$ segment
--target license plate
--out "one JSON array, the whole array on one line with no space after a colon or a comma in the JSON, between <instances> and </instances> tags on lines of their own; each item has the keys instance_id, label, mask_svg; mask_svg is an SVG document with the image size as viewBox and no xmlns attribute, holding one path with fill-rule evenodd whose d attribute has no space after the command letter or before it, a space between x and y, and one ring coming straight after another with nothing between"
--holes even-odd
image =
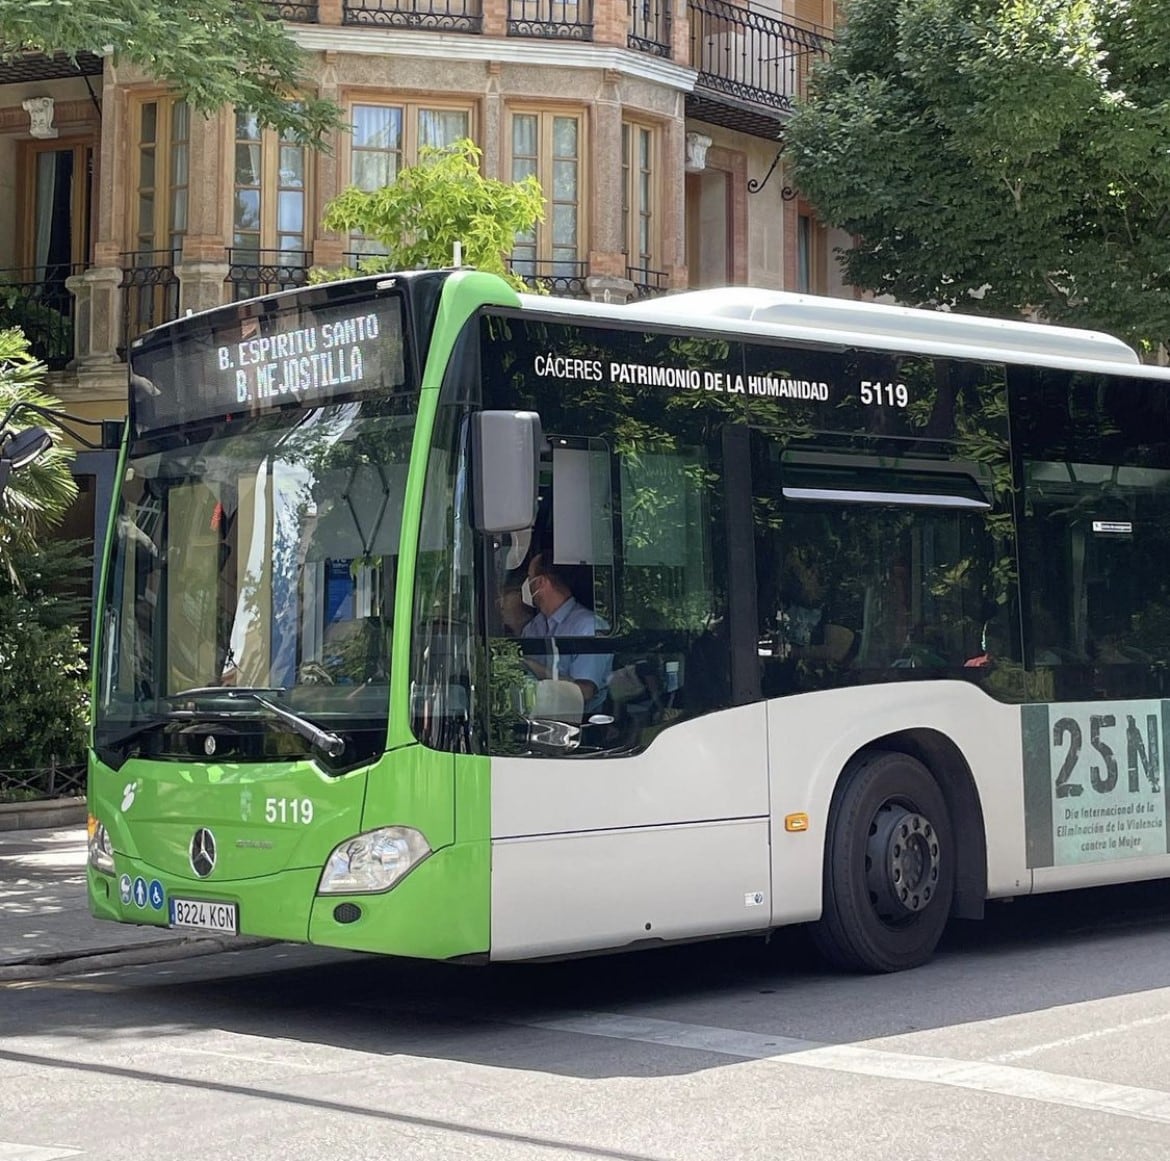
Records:
<instances>
[{"instance_id":1,"label":"license plate","mask_svg":"<svg viewBox=\"0 0 1170 1161\"><path fill-rule=\"evenodd\" d=\"M236 934L238 931L238 917L236 904L203 900L190 900L172 897L169 902L169 923L170 927L195 929Z\"/></svg>"}]
</instances>

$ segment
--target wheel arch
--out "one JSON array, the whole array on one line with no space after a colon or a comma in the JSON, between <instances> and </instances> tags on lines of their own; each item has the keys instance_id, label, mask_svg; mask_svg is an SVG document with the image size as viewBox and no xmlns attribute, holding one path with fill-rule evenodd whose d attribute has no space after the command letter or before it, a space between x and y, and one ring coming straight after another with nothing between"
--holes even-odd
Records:
<instances>
[{"instance_id":1,"label":"wheel arch","mask_svg":"<svg viewBox=\"0 0 1170 1161\"><path fill-rule=\"evenodd\" d=\"M945 799L956 846L955 888L950 915L960 918L982 919L987 895L987 849L984 819L980 797L970 766L954 741L937 730L916 728L895 732L872 740L862 749L896 751L916 759L928 769L936 781Z\"/></svg>"}]
</instances>

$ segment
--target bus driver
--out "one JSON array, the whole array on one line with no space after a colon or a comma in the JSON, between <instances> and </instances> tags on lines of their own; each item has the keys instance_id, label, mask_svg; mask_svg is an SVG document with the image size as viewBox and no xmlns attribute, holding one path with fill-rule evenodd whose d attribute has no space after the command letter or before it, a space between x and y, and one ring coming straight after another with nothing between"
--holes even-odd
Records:
<instances>
[{"instance_id":1,"label":"bus driver","mask_svg":"<svg viewBox=\"0 0 1170 1161\"><path fill-rule=\"evenodd\" d=\"M521 631L522 638L594 637L599 629L609 628L592 610L576 599L561 572L540 553L531 558L521 590L522 601L538 611ZM580 688L584 702L584 714L588 715L599 709L605 699L607 682L612 668L613 654L559 652L554 641L554 651L541 657L524 657L525 666L540 680L553 679L572 681Z\"/></svg>"}]
</instances>

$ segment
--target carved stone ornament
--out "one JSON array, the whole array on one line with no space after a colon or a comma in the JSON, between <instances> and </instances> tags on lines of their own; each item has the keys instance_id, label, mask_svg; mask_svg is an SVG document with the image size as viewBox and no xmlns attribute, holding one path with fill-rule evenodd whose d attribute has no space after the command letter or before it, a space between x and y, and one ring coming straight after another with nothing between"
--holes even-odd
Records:
<instances>
[{"instance_id":1,"label":"carved stone ornament","mask_svg":"<svg viewBox=\"0 0 1170 1161\"><path fill-rule=\"evenodd\" d=\"M708 136L695 132L687 132L685 139L685 172L702 172L706 167L706 154L712 143L712 139Z\"/></svg>"},{"instance_id":2,"label":"carved stone ornament","mask_svg":"<svg viewBox=\"0 0 1170 1161\"><path fill-rule=\"evenodd\" d=\"M33 138L42 139L54 139L58 137L58 131L52 124L54 113L54 98L46 96L25 99L22 103L23 109L29 114L31 124L30 133Z\"/></svg>"}]
</instances>

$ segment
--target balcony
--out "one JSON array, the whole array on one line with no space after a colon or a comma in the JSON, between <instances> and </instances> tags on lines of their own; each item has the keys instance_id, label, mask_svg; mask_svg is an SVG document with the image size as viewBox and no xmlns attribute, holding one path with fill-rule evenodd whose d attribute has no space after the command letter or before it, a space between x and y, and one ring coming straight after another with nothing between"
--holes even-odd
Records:
<instances>
[{"instance_id":1,"label":"balcony","mask_svg":"<svg viewBox=\"0 0 1170 1161\"><path fill-rule=\"evenodd\" d=\"M584 261L553 261L523 258L509 258L506 265L511 273L520 277L528 287L535 291L558 297L587 298L586 279L588 273L588 263Z\"/></svg>"},{"instance_id":2,"label":"balcony","mask_svg":"<svg viewBox=\"0 0 1170 1161\"><path fill-rule=\"evenodd\" d=\"M627 48L665 58L671 57L672 20L671 15L672 0L631 0L630 15L630 24L627 37Z\"/></svg>"},{"instance_id":3,"label":"balcony","mask_svg":"<svg viewBox=\"0 0 1170 1161\"><path fill-rule=\"evenodd\" d=\"M285 0L262 0L272 18L293 23L317 24L319 20L318 5L314 2L304 3Z\"/></svg>"},{"instance_id":4,"label":"balcony","mask_svg":"<svg viewBox=\"0 0 1170 1161\"><path fill-rule=\"evenodd\" d=\"M175 269L179 256L179 251L164 250L160 251L138 251L122 255L121 265L123 274L119 285L123 295L122 312L123 341L120 353L124 355L132 340L151 328L179 317L179 282Z\"/></svg>"},{"instance_id":5,"label":"balcony","mask_svg":"<svg viewBox=\"0 0 1170 1161\"><path fill-rule=\"evenodd\" d=\"M593 21L592 0L508 0L507 33L508 37L523 37L581 41L591 41L593 37Z\"/></svg>"},{"instance_id":6,"label":"balcony","mask_svg":"<svg viewBox=\"0 0 1170 1161\"><path fill-rule=\"evenodd\" d=\"M638 267L626 266L626 276L634 286L634 295L636 300L648 299L664 293L669 289L669 276L667 272L655 270L645 267Z\"/></svg>"},{"instance_id":7,"label":"balcony","mask_svg":"<svg viewBox=\"0 0 1170 1161\"><path fill-rule=\"evenodd\" d=\"M74 333L75 299L64 283L67 278L81 271L83 267L64 264L56 264L32 269L0 269L0 328L19 327L29 341L32 354L53 370L62 370L74 358Z\"/></svg>"},{"instance_id":8,"label":"balcony","mask_svg":"<svg viewBox=\"0 0 1170 1161\"><path fill-rule=\"evenodd\" d=\"M686 99L687 117L760 137L775 139L795 100L804 95L812 62L826 54L833 41L825 34L722 0L689 0L691 64L698 72L695 89Z\"/></svg>"},{"instance_id":9,"label":"balcony","mask_svg":"<svg viewBox=\"0 0 1170 1161\"><path fill-rule=\"evenodd\" d=\"M342 22L346 25L390 27L431 31L449 31L479 34L482 30L482 10L480 0L344 0Z\"/></svg>"},{"instance_id":10,"label":"balcony","mask_svg":"<svg viewBox=\"0 0 1170 1161\"><path fill-rule=\"evenodd\" d=\"M230 248L228 252L229 272L226 281L233 302L281 290L291 289L307 285L312 255L304 251L288 251Z\"/></svg>"}]
</instances>

